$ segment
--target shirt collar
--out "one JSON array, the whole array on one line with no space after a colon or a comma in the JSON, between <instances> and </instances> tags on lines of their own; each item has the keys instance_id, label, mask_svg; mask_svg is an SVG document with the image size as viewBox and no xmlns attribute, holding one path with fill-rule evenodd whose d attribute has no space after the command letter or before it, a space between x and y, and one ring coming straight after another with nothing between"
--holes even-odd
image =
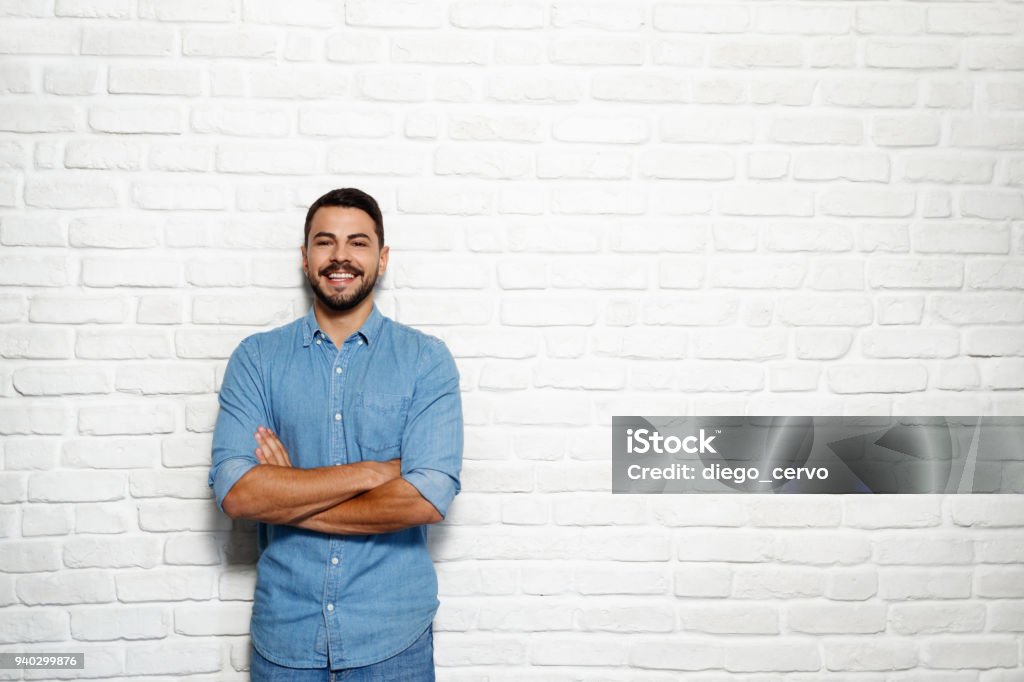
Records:
<instances>
[{"instance_id":1,"label":"shirt collar","mask_svg":"<svg viewBox=\"0 0 1024 682\"><path fill-rule=\"evenodd\" d=\"M379 335L383 320L383 316L375 304L373 304L371 312L357 332L368 345L373 343ZM308 347L318 335L327 339L327 334L321 330L315 315L314 308L311 304L308 314L303 317L303 346Z\"/></svg>"}]
</instances>

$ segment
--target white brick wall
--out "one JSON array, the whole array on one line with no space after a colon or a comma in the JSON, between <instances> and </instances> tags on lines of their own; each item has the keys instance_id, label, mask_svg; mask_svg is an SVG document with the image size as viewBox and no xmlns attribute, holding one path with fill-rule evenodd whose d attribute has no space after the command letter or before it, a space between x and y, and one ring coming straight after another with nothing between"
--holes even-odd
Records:
<instances>
[{"instance_id":1,"label":"white brick wall","mask_svg":"<svg viewBox=\"0 0 1024 682\"><path fill-rule=\"evenodd\" d=\"M360 186L381 201L394 257L378 299L384 312L445 338L461 365L467 429L463 493L431 539L443 593L435 630L439 679L450 682L736 680L1007 682L1024 679L1024 506L1018 496L611 497L607 429L613 414L1024 414L1024 4L1019 0L689 2L515 0L3 0L0 14L0 650L86 652L91 679L246 680L255 550L251 524L230 522L215 509L205 484L217 389L227 356L244 335L292 320L308 307L297 255L305 206L330 187ZM52 672L0 671L0 679L50 680Z\"/></svg>"}]
</instances>

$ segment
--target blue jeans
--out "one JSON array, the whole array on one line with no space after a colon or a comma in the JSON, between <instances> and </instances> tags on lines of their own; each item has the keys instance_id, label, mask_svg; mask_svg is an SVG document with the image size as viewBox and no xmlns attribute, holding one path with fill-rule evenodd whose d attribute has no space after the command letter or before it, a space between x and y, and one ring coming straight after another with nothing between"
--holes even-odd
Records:
<instances>
[{"instance_id":1,"label":"blue jeans","mask_svg":"<svg viewBox=\"0 0 1024 682\"><path fill-rule=\"evenodd\" d=\"M435 682L433 655L432 624L408 648L392 657L377 663L361 667L332 670L328 668L316 669L304 669L282 666L265 659L253 646L250 673L252 682Z\"/></svg>"}]
</instances>

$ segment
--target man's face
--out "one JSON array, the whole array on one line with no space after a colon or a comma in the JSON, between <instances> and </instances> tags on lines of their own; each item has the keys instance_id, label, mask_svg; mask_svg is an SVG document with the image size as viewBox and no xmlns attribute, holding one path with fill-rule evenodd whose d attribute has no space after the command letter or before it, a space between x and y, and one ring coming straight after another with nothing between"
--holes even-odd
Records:
<instances>
[{"instance_id":1,"label":"man's face","mask_svg":"<svg viewBox=\"0 0 1024 682\"><path fill-rule=\"evenodd\" d=\"M321 207L313 216L307 242L302 249L303 269L314 293L323 305L331 311L342 312L355 308L371 294L379 276L386 271L389 249L379 245L373 219L361 209L349 207Z\"/></svg>"}]
</instances>

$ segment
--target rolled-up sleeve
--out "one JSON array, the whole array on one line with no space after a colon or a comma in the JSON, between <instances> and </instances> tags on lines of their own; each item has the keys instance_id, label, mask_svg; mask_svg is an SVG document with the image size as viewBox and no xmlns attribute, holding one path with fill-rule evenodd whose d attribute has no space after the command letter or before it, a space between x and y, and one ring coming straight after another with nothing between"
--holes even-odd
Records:
<instances>
[{"instance_id":1,"label":"rolled-up sleeve","mask_svg":"<svg viewBox=\"0 0 1024 682\"><path fill-rule=\"evenodd\" d=\"M218 507L223 511L223 500L238 480L258 463L254 453L256 428L261 425L270 425L255 345L251 338L243 341L230 357L218 398L219 410L213 437L212 461L207 483L213 490Z\"/></svg>"},{"instance_id":2,"label":"rolled-up sleeve","mask_svg":"<svg viewBox=\"0 0 1024 682\"><path fill-rule=\"evenodd\" d=\"M410 406L401 448L402 478L415 487L424 498L434 506L442 517L446 516L450 504L460 489L460 477L463 449L463 419L459 383L459 374L453 357L444 343L432 338L425 352Z\"/></svg>"}]
</instances>

